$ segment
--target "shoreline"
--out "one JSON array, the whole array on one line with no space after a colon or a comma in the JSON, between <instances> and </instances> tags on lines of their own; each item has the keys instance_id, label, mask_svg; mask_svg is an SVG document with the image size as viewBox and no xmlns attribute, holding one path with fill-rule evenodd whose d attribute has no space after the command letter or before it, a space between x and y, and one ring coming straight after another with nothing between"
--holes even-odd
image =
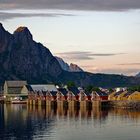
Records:
<instances>
[{"instance_id":1,"label":"shoreline","mask_svg":"<svg viewBox=\"0 0 140 140\"><path fill-rule=\"evenodd\" d=\"M126 101L110 101L110 107L118 108L127 109L137 109L138 110L139 109L140 111L140 101L136 100L138 101L130 101L124 100Z\"/></svg>"}]
</instances>

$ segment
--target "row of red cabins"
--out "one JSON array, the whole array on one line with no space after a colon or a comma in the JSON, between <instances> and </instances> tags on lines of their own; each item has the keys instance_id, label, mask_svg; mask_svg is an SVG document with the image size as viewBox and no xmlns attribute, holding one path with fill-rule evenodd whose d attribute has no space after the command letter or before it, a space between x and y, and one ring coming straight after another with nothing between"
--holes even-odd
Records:
<instances>
[{"instance_id":1,"label":"row of red cabins","mask_svg":"<svg viewBox=\"0 0 140 140\"><path fill-rule=\"evenodd\" d=\"M27 89L29 90L28 99L36 100L38 99L42 100L55 101L73 101L71 100L79 101L83 101L87 100L85 101L100 100L108 100L108 94L104 92L100 91L94 91L91 93L84 92L84 90L78 90L78 88L77 87L61 88L57 88L57 90L52 90L48 91L50 90L44 91L34 91L30 85L27 85Z\"/></svg>"}]
</instances>

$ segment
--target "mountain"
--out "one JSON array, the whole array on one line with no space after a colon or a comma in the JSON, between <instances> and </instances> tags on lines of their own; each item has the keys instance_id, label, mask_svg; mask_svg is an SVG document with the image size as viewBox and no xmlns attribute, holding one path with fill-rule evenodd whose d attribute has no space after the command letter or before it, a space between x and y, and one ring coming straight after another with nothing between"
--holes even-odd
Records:
<instances>
[{"instance_id":1,"label":"mountain","mask_svg":"<svg viewBox=\"0 0 140 140\"><path fill-rule=\"evenodd\" d=\"M30 84L36 83L40 84L53 83L61 83L65 84L70 81L74 81L77 86L84 86L91 85L105 87L109 87L137 85L140 84L140 78L138 77L129 77L121 75L96 74L85 72L71 72L63 70L60 65L58 61L47 48L40 43L34 41L32 35L27 27L21 27L17 28L13 34L12 34L5 30L2 24L0 24L0 84L3 84L5 80L27 80ZM77 66L75 66L71 65L72 68L77 69Z\"/></svg>"},{"instance_id":2,"label":"mountain","mask_svg":"<svg viewBox=\"0 0 140 140\"><path fill-rule=\"evenodd\" d=\"M48 81L59 76L62 72L63 71L61 67L56 59L51 53L48 48L44 47L41 43L38 43L34 41L32 35L28 29L27 27L19 27L12 35L3 28L2 24L0 24L0 68L1 66L0 75L0 80L3 81L6 79L26 79L29 81L35 81L46 82L46 78Z\"/></svg>"},{"instance_id":3,"label":"mountain","mask_svg":"<svg viewBox=\"0 0 140 140\"><path fill-rule=\"evenodd\" d=\"M66 71L73 72L83 72L83 71L78 65L71 63L70 65L65 62L62 58L55 56L55 57L58 61L61 66L62 69Z\"/></svg>"},{"instance_id":4,"label":"mountain","mask_svg":"<svg viewBox=\"0 0 140 140\"><path fill-rule=\"evenodd\" d=\"M140 77L140 71L137 75L136 73L136 77Z\"/></svg>"},{"instance_id":5,"label":"mountain","mask_svg":"<svg viewBox=\"0 0 140 140\"><path fill-rule=\"evenodd\" d=\"M61 58L56 56L55 57L59 63L62 69L66 71L70 71L69 65Z\"/></svg>"},{"instance_id":6,"label":"mountain","mask_svg":"<svg viewBox=\"0 0 140 140\"><path fill-rule=\"evenodd\" d=\"M82 68L81 68L76 64L71 63L70 66L70 71L75 72L84 72Z\"/></svg>"}]
</instances>

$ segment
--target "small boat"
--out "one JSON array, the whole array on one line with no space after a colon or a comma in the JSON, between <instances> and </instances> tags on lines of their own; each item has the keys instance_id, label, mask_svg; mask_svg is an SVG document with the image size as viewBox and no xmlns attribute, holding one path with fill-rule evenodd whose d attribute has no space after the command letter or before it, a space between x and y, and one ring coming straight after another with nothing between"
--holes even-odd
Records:
<instances>
[{"instance_id":1,"label":"small boat","mask_svg":"<svg viewBox=\"0 0 140 140\"><path fill-rule=\"evenodd\" d=\"M12 104L27 104L27 101L13 100L15 101L11 101Z\"/></svg>"},{"instance_id":2,"label":"small boat","mask_svg":"<svg viewBox=\"0 0 140 140\"><path fill-rule=\"evenodd\" d=\"M22 100L22 98L20 97L16 97L10 101L12 102L10 103L15 104L27 104L27 101L26 100Z\"/></svg>"}]
</instances>

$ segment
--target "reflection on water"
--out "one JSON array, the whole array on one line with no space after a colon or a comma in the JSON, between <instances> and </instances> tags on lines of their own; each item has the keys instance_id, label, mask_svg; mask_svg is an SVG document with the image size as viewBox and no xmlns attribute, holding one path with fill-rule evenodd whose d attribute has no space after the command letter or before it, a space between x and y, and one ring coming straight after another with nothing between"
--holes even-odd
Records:
<instances>
[{"instance_id":1,"label":"reflection on water","mask_svg":"<svg viewBox=\"0 0 140 140\"><path fill-rule=\"evenodd\" d=\"M92 140L103 140L101 139L108 140L139 140L140 134L139 135L140 129L140 111L134 111L118 109L104 109L94 108L91 110L86 110L84 107L79 110L75 110L72 108L66 109L60 108L56 109L36 107L29 107L25 105L0 105L0 140L23 140L27 139L32 140L60 140L83 140L87 139Z\"/></svg>"}]
</instances>

